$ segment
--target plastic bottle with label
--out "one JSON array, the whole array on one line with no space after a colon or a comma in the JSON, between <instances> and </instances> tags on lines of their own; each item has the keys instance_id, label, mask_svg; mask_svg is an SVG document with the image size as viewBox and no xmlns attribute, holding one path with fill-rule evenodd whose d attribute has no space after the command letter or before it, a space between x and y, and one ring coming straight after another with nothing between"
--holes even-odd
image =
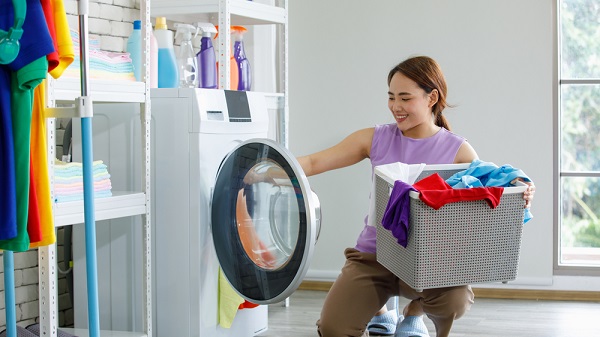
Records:
<instances>
[{"instance_id":1,"label":"plastic bottle with label","mask_svg":"<svg viewBox=\"0 0 600 337\"><path fill-rule=\"evenodd\" d=\"M155 26L154 35L156 37L158 49L158 88L177 88L179 83L179 79L176 59L173 46L173 32L167 29L166 21L166 17L157 17Z\"/></svg>"},{"instance_id":2,"label":"plastic bottle with label","mask_svg":"<svg viewBox=\"0 0 600 337\"><path fill-rule=\"evenodd\" d=\"M181 37L181 43L176 57L178 66L179 80L179 88L196 88L198 83L197 78L197 61L192 44L192 34L196 35L198 28L192 25L177 23L175 25L176 31L175 38Z\"/></svg>"},{"instance_id":3,"label":"plastic bottle with label","mask_svg":"<svg viewBox=\"0 0 600 337\"><path fill-rule=\"evenodd\" d=\"M133 70L136 81L142 81L142 61L141 38L141 21L136 19L133 23L133 30L127 40L127 51L130 55L132 62L133 66Z\"/></svg>"},{"instance_id":4,"label":"plastic bottle with label","mask_svg":"<svg viewBox=\"0 0 600 337\"><path fill-rule=\"evenodd\" d=\"M200 51L196 54L198 67L198 88L218 88L217 75L217 69L215 51L212 42L211 33L216 34L217 32L216 28L213 24L198 22L197 25L198 29L202 32L202 37L200 43Z\"/></svg>"},{"instance_id":5,"label":"plastic bottle with label","mask_svg":"<svg viewBox=\"0 0 600 337\"><path fill-rule=\"evenodd\" d=\"M243 34L248 30L242 26L232 26L231 29L234 40L233 54L237 64L239 80L237 89L243 91L250 91L252 83L252 77L250 64L246 56L244 47L243 38Z\"/></svg>"}]
</instances>

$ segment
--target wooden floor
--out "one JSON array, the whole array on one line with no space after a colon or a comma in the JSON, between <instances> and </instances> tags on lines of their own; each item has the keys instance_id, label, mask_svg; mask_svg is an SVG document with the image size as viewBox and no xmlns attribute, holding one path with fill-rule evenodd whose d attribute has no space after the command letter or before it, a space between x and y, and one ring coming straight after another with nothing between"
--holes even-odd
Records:
<instances>
[{"instance_id":1,"label":"wooden floor","mask_svg":"<svg viewBox=\"0 0 600 337\"><path fill-rule=\"evenodd\" d=\"M525 336L530 337L600 337L600 303L591 302L517 300L486 299L481 298L476 300L470 311L463 317L455 322L453 328L451 336L456 337L466 336L493 337ZM258 336L264 337L300 337L317 336L315 323L319 316L326 292L320 291L298 290L289 300L289 307L284 307L281 303L269 306L269 330ZM428 327L430 335L435 336L432 322L425 317L425 322ZM406 300L400 298L400 307L404 306Z\"/></svg>"}]
</instances>

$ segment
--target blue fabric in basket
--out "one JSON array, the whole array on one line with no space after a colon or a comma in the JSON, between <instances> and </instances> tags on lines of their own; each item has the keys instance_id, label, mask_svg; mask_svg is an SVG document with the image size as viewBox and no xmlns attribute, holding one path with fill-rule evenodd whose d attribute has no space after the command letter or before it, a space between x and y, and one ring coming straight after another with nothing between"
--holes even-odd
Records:
<instances>
[{"instance_id":1,"label":"blue fabric in basket","mask_svg":"<svg viewBox=\"0 0 600 337\"><path fill-rule=\"evenodd\" d=\"M467 169L456 173L445 181L454 188L467 188L479 186L484 186L489 187L493 186L504 187L514 186L512 183L515 179L520 178L527 182L531 182L531 179L520 169L515 168L508 164L503 165L499 167L496 164L475 159ZM523 223L526 223L534 217L528 207L524 211L524 219Z\"/></svg>"}]
</instances>

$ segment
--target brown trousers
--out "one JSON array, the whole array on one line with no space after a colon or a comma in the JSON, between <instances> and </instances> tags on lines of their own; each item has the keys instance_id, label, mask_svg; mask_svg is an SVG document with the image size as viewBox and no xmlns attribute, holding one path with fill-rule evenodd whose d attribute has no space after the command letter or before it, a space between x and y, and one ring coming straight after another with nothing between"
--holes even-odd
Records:
<instances>
[{"instance_id":1,"label":"brown trousers","mask_svg":"<svg viewBox=\"0 0 600 337\"><path fill-rule=\"evenodd\" d=\"M323 306L320 318L317 322L319 336L326 337L367 336L366 326L373 316L391 297L399 295L411 300L419 300L426 314L433 322L436 329L437 337L444 337L448 336L454 320L460 318L470 307L473 302L474 295L469 285L431 289L426 289L421 292L417 292L376 261L376 255L371 253L364 253L352 248L345 249L346 262L339 276L328 293Z\"/></svg>"}]
</instances>

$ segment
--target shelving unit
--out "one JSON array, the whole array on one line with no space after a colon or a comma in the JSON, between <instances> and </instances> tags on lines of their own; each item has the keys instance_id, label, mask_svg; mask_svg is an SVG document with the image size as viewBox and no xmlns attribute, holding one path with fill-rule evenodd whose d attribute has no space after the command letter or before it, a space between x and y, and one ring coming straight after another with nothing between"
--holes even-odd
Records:
<instances>
[{"instance_id":1,"label":"shelving unit","mask_svg":"<svg viewBox=\"0 0 600 337\"><path fill-rule=\"evenodd\" d=\"M244 0L152 0L152 16L164 16L173 21L191 23L200 21L211 22L222 27L218 41L220 53L218 57L219 65L219 88L229 88L230 71L229 66L231 38L230 25L276 25L280 27L278 38L280 59L277 91L266 94L268 108L278 112L278 140L287 147L288 133L287 125L288 115L288 33L287 16L288 0L276 0L277 5L268 5ZM142 191L113 192L113 197L95 199L95 220L106 220L141 215L142 221L143 270L142 303L143 332L100 331L102 336L123 337L152 336L151 256L150 143L150 91L149 82L119 82L108 80L90 79L89 96L95 103L139 103L141 112L142 146ZM57 275L56 245L38 248L39 268L40 335L52 337L57 336L58 321ZM63 78L56 80L49 77L47 95L47 138L51 191L54 184L54 160L56 156L55 141L55 118L67 118L80 117L66 110L54 109L59 105L73 103L81 94L80 80L76 78ZM76 225L83 222L85 214L82 201L53 204L55 227ZM150 0L141 0L141 11L143 46L145 57L144 65L149 65L149 40L151 32L150 13ZM89 336L90 332L84 329L61 329L79 336ZM145 67L145 78L149 77L149 67Z\"/></svg>"},{"instance_id":2,"label":"shelving unit","mask_svg":"<svg viewBox=\"0 0 600 337\"><path fill-rule=\"evenodd\" d=\"M104 220L135 216L142 216L142 246L143 252L142 279L142 320L143 332L102 331L101 336L126 337L152 336L151 275L150 162L150 89L149 82L132 82L89 79L88 96L95 103L140 103L140 119L142 134L141 146L142 156L142 164L141 191L117 192L113 191L113 197L95 199L94 220ZM51 245L38 248L39 270L39 311L41 336L57 337L58 321L58 312L56 256L56 245ZM47 137L51 194L54 199L54 158L56 158L55 139L55 118L72 118L79 117L73 109L55 108L60 104L72 104L81 94L81 82L79 78L61 78L57 80L47 77ZM75 225L83 222L85 216L83 200L73 202L53 203L55 227ZM141 0L140 5L141 9L142 33L145 38L142 44L145 56L144 64L149 65L149 45L144 41L149 41L151 29L150 20L150 0ZM94 335L94 331L82 329L63 329L79 336ZM149 69L145 66L145 78L149 78Z\"/></svg>"},{"instance_id":3,"label":"shelving unit","mask_svg":"<svg viewBox=\"0 0 600 337\"><path fill-rule=\"evenodd\" d=\"M266 94L269 109L278 110L278 141L287 147L288 143L288 127L287 122L289 118L288 89L288 0L274 0L275 6L252 1L242 0L152 0L152 17L164 16L170 21L194 24L199 21L210 22L219 26L218 45L219 53L216 58L219 64L219 88L230 88L230 74L229 61L231 54L231 25L278 25L281 29L278 39L281 57L280 61L277 88L277 92Z\"/></svg>"}]
</instances>

